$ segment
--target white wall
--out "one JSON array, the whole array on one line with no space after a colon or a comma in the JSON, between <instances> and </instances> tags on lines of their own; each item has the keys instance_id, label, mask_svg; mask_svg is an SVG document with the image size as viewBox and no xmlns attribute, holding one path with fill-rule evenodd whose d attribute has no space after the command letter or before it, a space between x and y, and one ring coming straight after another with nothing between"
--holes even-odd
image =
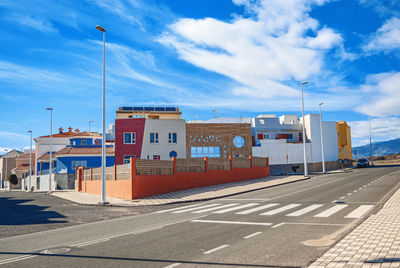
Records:
<instances>
[{"instance_id":1,"label":"white wall","mask_svg":"<svg viewBox=\"0 0 400 268\"><path fill-rule=\"evenodd\" d=\"M258 157L269 157L269 165L287 164L286 155L288 156L288 163L291 164L303 163L304 160L303 145L302 143L288 143L284 140L261 140L261 146L256 146L252 147L253 152L253 156ZM306 146L306 156L309 163L311 160L311 144L307 143Z\"/></svg>"},{"instance_id":2,"label":"white wall","mask_svg":"<svg viewBox=\"0 0 400 268\"><path fill-rule=\"evenodd\" d=\"M170 160L169 153L174 150L177 154L177 158L186 158L186 135L185 120L181 119L147 119L145 123L145 128L142 146L141 158L146 160L149 155L149 159L153 159L153 155L160 155L161 160ZM159 144L150 144L150 132L157 132L159 136ZM177 133L177 144L168 144L168 133L175 132Z\"/></svg>"},{"instance_id":3,"label":"white wall","mask_svg":"<svg viewBox=\"0 0 400 268\"><path fill-rule=\"evenodd\" d=\"M32 188L33 186L35 191L49 191L49 174L45 175L41 175L37 176L36 175L32 175L31 180L31 185L30 185ZM53 192L56 188L56 183L54 179L55 174L52 174L52 183L51 181L52 190ZM26 177L24 184L26 183L27 188L29 185L29 177L30 176ZM37 177L40 177L40 187L38 187L37 182Z\"/></svg>"}]
</instances>

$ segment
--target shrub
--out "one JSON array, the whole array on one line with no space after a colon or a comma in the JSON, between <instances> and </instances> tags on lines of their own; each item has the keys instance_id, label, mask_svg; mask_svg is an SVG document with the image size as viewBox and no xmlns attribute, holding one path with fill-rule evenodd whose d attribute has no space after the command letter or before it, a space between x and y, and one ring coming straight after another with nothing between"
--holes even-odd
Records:
<instances>
[{"instance_id":1,"label":"shrub","mask_svg":"<svg viewBox=\"0 0 400 268\"><path fill-rule=\"evenodd\" d=\"M8 179L9 183L14 184L12 185L17 185L18 183L18 179L16 175L14 174L10 174L7 179Z\"/></svg>"}]
</instances>

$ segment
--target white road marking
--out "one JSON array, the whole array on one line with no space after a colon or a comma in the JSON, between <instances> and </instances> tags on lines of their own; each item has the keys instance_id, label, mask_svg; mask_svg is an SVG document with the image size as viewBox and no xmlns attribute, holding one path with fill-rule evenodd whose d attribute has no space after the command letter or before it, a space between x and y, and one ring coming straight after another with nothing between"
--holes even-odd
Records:
<instances>
[{"instance_id":1,"label":"white road marking","mask_svg":"<svg viewBox=\"0 0 400 268\"><path fill-rule=\"evenodd\" d=\"M289 210L296 207L300 206L302 204L291 204L280 208L265 212L259 215L266 215L268 216L277 214L287 210Z\"/></svg>"},{"instance_id":2,"label":"white road marking","mask_svg":"<svg viewBox=\"0 0 400 268\"><path fill-rule=\"evenodd\" d=\"M222 200L237 201L267 201L271 199L268 198L264 198L266 199L261 198L253 199L241 199L229 198L225 198Z\"/></svg>"},{"instance_id":3,"label":"white road marking","mask_svg":"<svg viewBox=\"0 0 400 268\"><path fill-rule=\"evenodd\" d=\"M181 265L183 263L173 263L173 264L163 267L165 268L173 268Z\"/></svg>"},{"instance_id":4,"label":"white road marking","mask_svg":"<svg viewBox=\"0 0 400 268\"><path fill-rule=\"evenodd\" d=\"M285 224L285 222L284 222L277 224L271 227L272 228L276 228L281 226Z\"/></svg>"},{"instance_id":5,"label":"white road marking","mask_svg":"<svg viewBox=\"0 0 400 268\"><path fill-rule=\"evenodd\" d=\"M338 199L344 199L346 197L344 196L343 196Z\"/></svg>"},{"instance_id":6,"label":"white road marking","mask_svg":"<svg viewBox=\"0 0 400 268\"><path fill-rule=\"evenodd\" d=\"M155 213L161 213L173 211L187 208L198 206L202 205L204 204L193 204L195 205L183 206L185 207L180 207L169 209L158 211L153 213L157 214Z\"/></svg>"},{"instance_id":7,"label":"white road marking","mask_svg":"<svg viewBox=\"0 0 400 268\"><path fill-rule=\"evenodd\" d=\"M355 193L359 190L354 190L353 193Z\"/></svg>"},{"instance_id":8,"label":"white road marking","mask_svg":"<svg viewBox=\"0 0 400 268\"><path fill-rule=\"evenodd\" d=\"M275 206L279 205L279 203L273 203L269 204L258 207L246 210L235 213L235 214L244 215L258 211L269 208Z\"/></svg>"},{"instance_id":9,"label":"white road marking","mask_svg":"<svg viewBox=\"0 0 400 268\"><path fill-rule=\"evenodd\" d=\"M347 224L338 224L322 223L301 223L291 222L287 222L284 224L299 225L315 225L319 226L317 225L328 226L343 226Z\"/></svg>"},{"instance_id":10,"label":"white road marking","mask_svg":"<svg viewBox=\"0 0 400 268\"><path fill-rule=\"evenodd\" d=\"M255 233L248 235L242 238L247 239L248 239L258 235L262 233L263 232L255 232Z\"/></svg>"},{"instance_id":11,"label":"white road marking","mask_svg":"<svg viewBox=\"0 0 400 268\"><path fill-rule=\"evenodd\" d=\"M315 217L321 217L325 218L328 217L341 210L348 206L349 205L336 205L332 207L314 216Z\"/></svg>"},{"instance_id":12,"label":"white road marking","mask_svg":"<svg viewBox=\"0 0 400 268\"><path fill-rule=\"evenodd\" d=\"M352 193L348 193L347 196L352 195Z\"/></svg>"},{"instance_id":13,"label":"white road marking","mask_svg":"<svg viewBox=\"0 0 400 268\"><path fill-rule=\"evenodd\" d=\"M365 214L367 212L374 206L372 205L362 205L344 217L347 218L359 218Z\"/></svg>"},{"instance_id":14,"label":"white road marking","mask_svg":"<svg viewBox=\"0 0 400 268\"><path fill-rule=\"evenodd\" d=\"M215 207L207 208L202 210L190 212L193 213L202 213L214 210L223 209L221 208L231 207L239 204L237 203L233 203L235 204L228 204Z\"/></svg>"},{"instance_id":15,"label":"white road marking","mask_svg":"<svg viewBox=\"0 0 400 268\"><path fill-rule=\"evenodd\" d=\"M23 260L31 258L36 257L36 255L24 255L20 256L12 258L7 259L0 261L0 265L1 265L14 262Z\"/></svg>"},{"instance_id":16,"label":"white road marking","mask_svg":"<svg viewBox=\"0 0 400 268\"><path fill-rule=\"evenodd\" d=\"M73 247L80 247L93 244L99 243L111 240L108 238L102 238L100 239L89 241L84 242L72 245L70 246Z\"/></svg>"},{"instance_id":17,"label":"white road marking","mask_svg":"<svg viewBox=\"0 0 400 268\"><path fill-rule=\"evenodd\" d=\"M175 211L171 212L174 213L182 213L192 211L199 209L201 209L211 207L218 206L222 204L210 204L208 205L204 205L199 207L191 208Z\"/></svg>"},{"instance_id":18,"label":"white road marking","mask_svg":"<svg viewBox=\"0 0 400 268\"><path fill-rule=\"evenodd\" d=\"M210 254L224 248L228 247L230 245L223 245L221 246L220 246L216 248L203 252L203 254Z\"/></svg>"},{"instance_id":19,"label":"white road marking","mask_svg":"<svg viewBox=\"0 0 400 268\"><path fill-rule=\"evenodd\" d=\"M299 210L286 215L287 216L300 216L312 211L318 208L324 206L321 204L314 204Z\"/></svg>"},{"instance_id":20,"label":"white road marking","mask_svg":"<svg viewBox=\"0 0 400 268\"><path fill-rule=\"evenodd\" d=\"M357 190L361 190L363 188L361 187Z\"/></svg>"},{"instance_id":21,"label":"white road marking","mask_svg":"<svg viewBox=\"0 0 400 268\"><path fill-rule=\"evenodd\" d=\"M228 208L226 209L213 212L214 213L220 214L232 211L237 210L248 207L257 205L260 203L250 203L248 204L247 204L231 208Z\"/></svg>"},{"instance_id":22,"label":"white road marking","mask_svg":"<svg viewBox=\"0 0 400 268\"><path fill-rule=\"evenodd\" d=\"M227 221L209 220L191 220L191 222L204 223L210 223L227 224L245 225L252 225L267 226L271 226L272 224L272 223L254 222L249 222L231 221Z\"/></svg>"}]
</instances>

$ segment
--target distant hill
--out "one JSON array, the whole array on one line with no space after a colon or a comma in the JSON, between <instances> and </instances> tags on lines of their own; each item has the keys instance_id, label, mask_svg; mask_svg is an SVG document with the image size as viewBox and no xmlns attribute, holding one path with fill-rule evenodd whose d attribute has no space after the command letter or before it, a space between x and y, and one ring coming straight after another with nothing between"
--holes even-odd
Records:
<instances>
[{"instance_id":1,"label":"distant hill","mask_svg":"<svg viewBox=\"0 0 400 268\"><path fill-rule=\"evenodd\" d=\"M373 143L373 155L376 156L382 156L392 154L400 154L400 137L399 139L395 139L387 141ZM367 144L362 146L357 147L353 147L353 155L355 158L354 151L355 149L357 152L357 158L364 157L368 157L370 154L370 146L371 145Z\"/></svg>"}]
</instances>

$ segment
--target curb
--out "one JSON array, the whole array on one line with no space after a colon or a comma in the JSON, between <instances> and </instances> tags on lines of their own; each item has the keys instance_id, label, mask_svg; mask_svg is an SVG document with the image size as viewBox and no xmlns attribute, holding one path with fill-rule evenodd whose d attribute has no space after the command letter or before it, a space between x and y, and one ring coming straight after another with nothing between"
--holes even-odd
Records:
<instances>
[{"instance_id":1,"label":"curb","mask_svg":"<svg viewBox=\"0 0 400 268\"><path fill-rule=\"evenodd\" d=\"M191 200L173 201L161 204L157 204L141 205L140 204L136 205L113 204L112 203L108 204L90 204L78 203L70 200L70 201L82 206L99 206L120 207L136 207L155 206L159 206L176 204L187 203L196 202L207 201L221 198L228 197L236 195L255 191L270 188L277 186L289 184L294 183L301 181L307 180L311 178L311 176L307 176L300 179L288 182L281 183L273 185L258 188L239 192L212 197L206 198L195 199ZM56 197L64 199L61 197L57 196Z\"/></svg>"}]
</instances>

